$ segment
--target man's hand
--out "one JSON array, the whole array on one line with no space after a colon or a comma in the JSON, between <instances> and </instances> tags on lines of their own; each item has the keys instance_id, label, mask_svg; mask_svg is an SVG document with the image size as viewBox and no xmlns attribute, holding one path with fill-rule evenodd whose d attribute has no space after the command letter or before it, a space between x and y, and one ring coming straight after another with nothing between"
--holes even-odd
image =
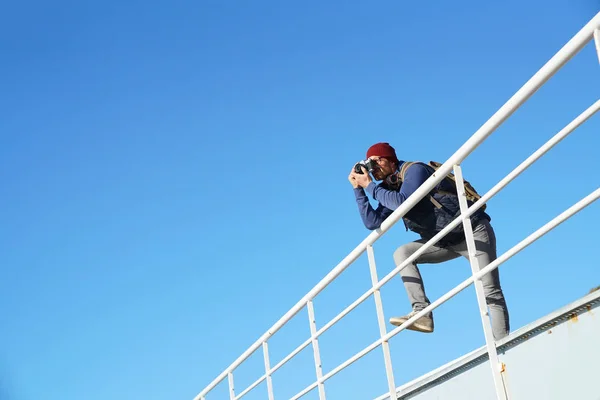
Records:
<instances>
[{"instance_id":1,"label":"man's hand","mask_svg":"<svg viewBox=\"0 0 600 400\"><path fill-rule=\"evenodd\" d=\"M353 167L348 177L349 181L351 184L355 189L359 187L359 186L355 178L356 174Z\"/></svg>"},{"instance_id":2,"label":"man's hand","mask_svg":"<svg viewBox=\"0 0 600 400\"><path fill-rule=\"evenodd\" d=\"M360 167L363 172L363 174L358 174L354 171L354 167L349 175L349 179L352 185L356 188L360 187L365 188L372 182L372 180L366 169L362 166L360 166Z\"/></svg>"}]
</instances>

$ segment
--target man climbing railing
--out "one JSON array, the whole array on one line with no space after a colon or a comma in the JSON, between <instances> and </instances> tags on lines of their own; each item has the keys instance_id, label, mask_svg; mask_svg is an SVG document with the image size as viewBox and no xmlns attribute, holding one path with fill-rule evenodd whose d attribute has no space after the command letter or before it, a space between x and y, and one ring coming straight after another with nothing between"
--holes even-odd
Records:
<instances>
[{"instance_id":1,"label":"man climbing railing","mask_svg":"<svg viewBox=\"0 0 600 400\"><path fill-rule=\"evenodd\" d=\"M396 386L388 343L390 339L474 283L476 292L497 399L508 399L502 375L502 366L499 362L490 322L487 313L487 306L481 280L484 275L489 274L510 258L600 197L600 188L598 188L480 270L475 254L475 246L470 218L475 213L494 196L553 147L600 110L600 99L594 103L525 160L471 206L467 203L461 165L466 158L549 79L589 42L594 40L600 61L600 13L598 13L484 124L445 162L370 234L274 325L212 382L196 396L194 400L211 400L208 393L223 380L228 379L230 399L240 399L261 383L266 382L269 400L275 400L272 382L272 374L280 368L309 345L313 347L316 380L291 398L298 399L317 387L320 400L326 399L325 381L378 347L382 347L390 400L396 398ZM462 222L473 274L454 288L411 316L392 331L387 333L379 289ZM382 279L378 279L373 248L375 242L420 202L437 185L453 171L460 200L460 215L424 244ZM380 333L380 338L338 366L327 372L322 371L320 359L319 337L371 295L374 296ZM366 251L367 252L371 274L372 287L319 330L316 326L313 299ZM269 339L306 306L311 336L272 368L268 350ZM237 394L234 387L234 371L259 348L263 349L265 372L258 380Z\"/></svg>"}]
</instances>

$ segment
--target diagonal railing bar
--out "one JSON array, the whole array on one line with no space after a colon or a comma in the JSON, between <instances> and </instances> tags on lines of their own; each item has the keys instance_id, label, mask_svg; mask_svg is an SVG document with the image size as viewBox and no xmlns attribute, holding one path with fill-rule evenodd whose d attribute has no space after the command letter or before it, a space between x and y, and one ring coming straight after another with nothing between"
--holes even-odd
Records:
<instances>
[{"instance_id":1,"label":"diagonal railing bar","mask_svg":"<svg viewBox=\"0 0 600 400\"><path fill-rule=\"evenodd\" d=\"M598 51L599 47L600 12L598 13L578 32L499 109L422 185L397 209L382 223L380 228L372 232L296 304L225 370L196 396L195 400L205 399L207 393L228 376L230 383L230 397L235 398L233 391L233 371L304 307L347 268L359 258L366 249L374 243L422 199L457 165L461 165L462 161L467 157L566 63L582 49L590 40L594 40ZM507 176L468 210L469 216L526 168L522 169L512 176ZM358 299L362 301L392 278L397 272L411 261L406 261L380 281L364 295ZM462 221L459 217L421 248L426 248L435 243ZM311 338L306 343L305 347L342 317L338 315L335 322L326 325L315 333L311 333ZM411 319L379 340L383 341L388 340L412 322ZM286 358L263 376L262 381L294 356ZM356 301L344 311L350 311L361 303ZM324 382L333 371L318 380ZM481 271L488 269L492 263ZM573 125L579 125L574 120ZM419 317L414 316L412 321Z\"/></svg>"},{"instance_id":2,"label":"diagonal railing bar","mask_svg":"<svg viewBox=\"0 0 600 400\"><path fill-rule=\"evenodd\" d=\"M265 374L258 379L245 389L241 392L235 398L235 400L237 400L241 398L247 394L252 390L255 388L267 378L267 375Z\"/></svg>"},{"instance_id":3,"label":"diagonal railing bar","mask_svg":"<svg viewBox=\"0 0 600 400\"><path fill-rule=\"evenodd\" d=\"M305 348L309 346L312 342L312 336L311 336L287 356L283 359L270 370L270 373L274 373L276 371L280 368L292 358L299 353ZM318 333L316 336L318 337Z\"/></svg>"},{"instance_id":4,"label":"diagonal railing bar","mask_svg":"<svg viewBox=\"0 0 600 400\"><path fill-rule=\"evenodd\" d=\"M402 324L383 337L377 340L323 376L321 380L314 382L299 393L306 393L316 387L319 382L324 382L342 370L366 355L384 342L387 341L411 325L418 319L434 310L472 284L475 279L479 279L484 275L492 271L550 231L595 201L600 197L600 187L590 194L553 219L513 247L477 273L470 276L464 281L432 303L428 306L418 312ZM302 396L296 395L291 398L296 399Z\"/></svg>"},{"instance_id":5,"label":"diagonal railing bar","mask_svg":"<svg viewBox=\"0 0 600 400\"><path fill-rule=\"evenodd\" d=\"M412 317L403 324L387 334L382 340L388 340L410 325L419 318L440 305L463 290L471 284L473 280L479 278L495 269L502 264L562 223L600 198L600 187L572 206L524 239L477 273L471 276L424 309Z\"/></svg>"},{"instance_id":6,"label":"diagonal railing bar","mask_svg":"<svg viewBox=\"0 0 600 400\"><path fill-rule=\"evenodd\" d=\"M598 100L589 107L568 124L508 174L486 193L481 198L481 199L471 206L464 215L464 219L469 217L527 169L594 115L600 110L600 100ZM393 278L405 267L417 259L431 245L433 245L462 222L462 217L459 216L423 246L404 261L368 290L339 314L317 331L314 337L317 338L330 328L370 296L374 291L379 289L387 283ZM276 371L311 343L313 339L313 335L309 338L283 359L269 371L270 375ZM253 383L249 389L254 388L267 377L264 375ZM250 390L244 390L237 398L248 392Z\"/></svg>"},{"instance_id":7,"label":"diagonal railing bar","mask_svg":"<svg viewBox=\"0 0 600 400\"><path fill-rule=\"evenodd\" d=\"M480 200L470 207L464 215L466 219L484 205L512 181L520 175L528 168L600 110L600 100L598 100L589 107L568 124L514 169L486 193L482 197ZM449 232L461 223L462 217L458 217L443 230L431 239L423 246L369 289L355 301L347 307L339 314L317 331L314 337L317 338L360 304L394 277L407 265L411 263L415 260L431 245L435 244ZM269 374L273 374L276 371L306 347L311 344L314 336L311 336L275 366L269 370ZM267 376L263 375L246 390L239 394L238 399L262 382Z\"/></svg>"},{"instance_id":8,"label":"diagonal railing bar","mask_svg":"<svg viewBox=\"0 0 600 400\"><path fill-rule=\"evenodd\" d=\"M465 158L469 156L472 152L539 89L546 82L590 41L595 29L600 27L600 11L541 68L485 123L427 180L410 196L415 198L417 202L427 195L446 175L450 173L454 165L460 165ZM382 233L386 231L401 218L416 204L407 200L383 222L380 229ZM375 240L381 235L369 235L366 239ZM410 206L405 208L404 204Z\"/></svg>"},{"instance_id":9,"label":"diagonal railing bar","mask_svg":"<svg viewBox=\"0 0 600 400\"><path fill-rule=\"evenodd\" d=\"M514 169L504 178L485 194L474 204L470 207L464 216L465 218L469 217L490 200L499 192L551 149L598 111L600 110L600 100L598 100L541 147L518 166ZM419 250L414 253L398 266L391 271L372 288L367 291L361 298L384 285L397 275L404 267L413 262L430 247L446 236L445 235L456 227L461 223L462 219L459 215L441 231L423 245Z\"/></svg>"},{"instance_id":10,"label":"diagonal railing bar","mask_svg":"<svg viewBox=\"0 0 600 400\"><path fill-rule=\"evenodd\" d=\"M476 203L470 207L464 217L469 217L492 198L512 181L524 172L528 168L597 112L600 110L600 100L598 100L566 126L525 160L492 188ZM443 238L446 234L460 224L462 219L458 217L448 225L448 226L427 242L417 251L410 256L405 261L390 272L383 278L335 317L318 330L316 334L317 337L321 335L368 298L375 290L379 289L387 283L393 278L405 267L417 259L420 255L426 251L429 246L433 245ZM311 343L312 338L309 338L273 368L273 372L292 358Z\"/></svg>"},{"instance_id":11,"label":"diagonal railing bar","mask_svg":"<svg viewBox=\"0 0 600 400\"><path fill-rule=\"evenodd\" d=\"M485 194L484 194L480 200L469 208L465 215L465 218L470 216L491 199L512 181L520 175L535 162L539 159L597 112L600 110L600 100L598 100L566 126L512 171ZM339 314L327 323L317 332L316 336L319 336L331 327L364 301L377 290L386 284L400 272L403 268L412 263L432 245L433 245L443 238L449 232L461 223L461 217L457 217L444 229L435 236L425 243L422 247L375 284L356 300L348 306ZM298 352L310 343L310 338L295 351Z\"/></svg>"}]
</instances>

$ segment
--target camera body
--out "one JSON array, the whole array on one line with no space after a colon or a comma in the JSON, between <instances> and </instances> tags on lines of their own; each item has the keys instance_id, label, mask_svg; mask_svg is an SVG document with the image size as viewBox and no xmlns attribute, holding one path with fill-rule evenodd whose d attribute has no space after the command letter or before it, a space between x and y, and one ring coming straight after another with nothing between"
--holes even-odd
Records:
<instances>
[{"instance_id":1,"label":"camera body","mask_svg":"<svg viewBox=\"0 0 600 400\"><path fill-rule=\"evenodd\" d=\"M361 166L365 168L368 172L368 173L372 173L372 172L376 165L376 161L372 160L373 159L369 159L367 160L361 161L354 165L354 171L358 174L363 174L363 172L361 168Z\"/></svg>"}]
</instances>

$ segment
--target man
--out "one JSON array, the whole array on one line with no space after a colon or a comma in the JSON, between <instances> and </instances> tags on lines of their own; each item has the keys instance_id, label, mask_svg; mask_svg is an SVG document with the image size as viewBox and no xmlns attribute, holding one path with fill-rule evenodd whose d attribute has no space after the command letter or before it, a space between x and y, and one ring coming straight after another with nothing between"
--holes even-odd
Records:
<instances>
[{"instance_id":1,"label":"man","mask_svg":"<svg viewBox=\"0 0 600 400\"><path fill-rule=\"evenodd\" d=\"M395 149L387 143L376 143L367 150L367 159L376 163L371 172L374 179L382 183L375 184L366 169L362 167L362 174L356 173L353 168L349 176L349 180L353 187L361 218L367 229L373 230L379 228L382 222L428 179L434 171L428 164L415 163L407 167L403 180L398 176L404 162L397 159ZM403 217L406 228L419 234L421 239L405 244L396 250L393 257L397 266L401 264L460 214L460 209L455 185L445 179L430 193L432 198L426 196ZM462 223L441 240L404 268L400 273L413 311L406 316L390 318L390 323L399 326L419 311L431 304L425 293L424 285L417 264L441 263L461 256L469 258L463 230ZM483 286L492 321L493 333L496 340L503 338L510 332L509 316L499 277L499 271L496 269L482 277ZM471 216L479 268L483 268L496 259L496 240L490 216L480 209ZM433 312L418 319L409 329L429 333L434 331ZM367 193L380 204L375 209L370 205Z\"/></svg>"}]
</instances>

